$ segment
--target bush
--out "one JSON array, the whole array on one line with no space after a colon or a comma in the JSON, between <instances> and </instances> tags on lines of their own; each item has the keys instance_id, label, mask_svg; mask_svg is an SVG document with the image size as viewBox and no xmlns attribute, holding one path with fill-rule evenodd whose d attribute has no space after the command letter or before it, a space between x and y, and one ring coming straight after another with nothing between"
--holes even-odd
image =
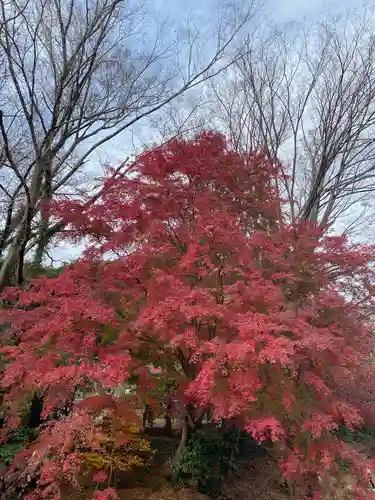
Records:
<instances>
[{"instance_id":1,"label":"bush","mask_svg":"<svg viewBox=\"0 0 375 500\"><path fill-rule=\"evenodd\" d=\"M0 462L4 462L6 465L10 465L13 460L14 456L21 452L26 446L30 442L37 438L38 432L36 429L31 429L27 427L21 427L5 442L0 445Z\"/></svg>"},{"instance_id":2,"label":"bush","mask_svg":"<svg viewBox=\"0 0 375 500\"><path fill-rule=\"evenodd\" d=\"M149 441L142 436L139 429L135 425L122 422L118 422L114 426L115 421L106 421L102 428L102 434L99 447L91 449L81 449L77 446L77 451L82 458L84 467L82 472L91 475L95 483L99 475L111 477L113 472L115 474L122 472L130 472L137 468L146 468L150 462L153 454Z\"/></svg>"},{"instance_id":3,"label":"bush","mask_svg":"<svg viewBox=\"0 0 375 500\"><path fill-rule=\"evenodd\" d=\"M223 481L229 474L238 470L239 451L238 444L240 435L238 429L224 430L214 427L199 430L192 434L189 439L185 450L181 459L178 464L173 464L172 468L174 477L176 481L181 482L185 481L189 478L192 478L198 490L202 493L212 495L219 494Z\"/></svg>"},{"instance_id":4,"label":"bush","mask_svg":"<svg viewBox=\"0 0 375 500\"><path fill-rule=\"evenodd\" d=\"M357 448L364 449L367 455L374 459L375 454L375 428L369 427L364 426L357 429L351 429L346 426L347 425L341 424L337 432L338 437L343 441L352 445L356 445Z\"/></svg>"}]
</instances>

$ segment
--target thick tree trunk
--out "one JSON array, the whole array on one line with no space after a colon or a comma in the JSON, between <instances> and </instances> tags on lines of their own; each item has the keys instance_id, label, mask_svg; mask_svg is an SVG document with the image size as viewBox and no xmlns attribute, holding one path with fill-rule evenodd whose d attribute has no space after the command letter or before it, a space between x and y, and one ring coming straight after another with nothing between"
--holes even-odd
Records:
<instances>
[{"instance_id":1,"label":"thick tree trunk","mask_svg":"<svg viewBox=\"0 0 375 500\"><path fill-rule=\"evenodd\" d=\"M4 259L1 263L0 270L0 294L4 288L10 284L10 279L14 272L17 267L18 261L18 254L19 246L22 240L22 233L20 229L19 229L17 234L12 245L9 249L7 254Z\"/></svg>"}]
</instances>

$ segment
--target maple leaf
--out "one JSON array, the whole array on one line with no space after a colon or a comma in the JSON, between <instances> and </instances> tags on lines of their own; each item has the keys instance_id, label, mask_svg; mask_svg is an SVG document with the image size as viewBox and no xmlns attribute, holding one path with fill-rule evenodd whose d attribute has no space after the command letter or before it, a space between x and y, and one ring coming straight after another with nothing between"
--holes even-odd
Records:
<instances>
[{"instance_id":1,"label":"maple leaf","mask_svg":"<svg viewBox=\"0 0 375 500\"><path fill-rule=\"evenodd\" d=\"M97 483L104 483L107 481L108 475L106 471L102 470L99 470L95 472L93 476L93 481Z\"/></svg>"},{"instance_id":2,"label":"maple leaf","mask_svg":"<svg viewBox=\"0 0 375 500\"><path fill-rule=\"evenodd\" d=\"M344 457L358 474L359 488L366 484L364 459L340 442L334 430L343 423L352 428L375 423L375 409L369 387L373 386L374 372L368 362L374 350L372 335L374 311L374 246L352 245L346 238L327 236L323 229L302 221L290 224L285 217L276 182L281 175L280 165L264 151L238 153L223 135L207 131L192 139L177 139L142 153L132 166L132 175L104 180L100 199L88 206L79 202L62 200L50 207L51 214L63 218L67 225L66 240L83 237L86 245L83 257L55 278L38 278L26 289L8 288L2 296L8 307L0 309L0 324L4 325L0 349L5 362L0 384L4 395L4 415L9 428L19 426L23 404L32 393L43 394L43 427L39 440L32 445L40 467L53 452L58 467L44 468L43 478L55 487L62 475L75 473L65 462L77 439L92 449L100 447L100 438L91 418L104 410L111 420L142 403L188 413L192 418L209 408L215 420L236 418L256 440L277 442L283 471L288 477L308 475L335 468L335 455ZM77 404L73 395L92 391L102 395ZM122 398L116 394L127 384L135 387L134 394ZM67 399L70 403L68 414L56 421L51 416L62 410ZM97 494L110 498L116 493L110 489ZM305 447L306 432L311 439Z\"/></svg>"}]
</instances>

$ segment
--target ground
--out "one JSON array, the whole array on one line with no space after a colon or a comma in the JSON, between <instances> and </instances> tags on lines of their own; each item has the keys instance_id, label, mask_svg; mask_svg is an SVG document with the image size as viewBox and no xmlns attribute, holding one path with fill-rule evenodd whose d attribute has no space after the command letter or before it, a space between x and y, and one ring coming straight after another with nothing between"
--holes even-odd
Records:
<instances>
[{"instance_id":1,"label":"ground","mask_svg":"<svg viewBox=\"0 0 375 500\"><path fill-rule=\"evenodd\" d=\"M140 469L138 473L128 474L119 480L118 491L120 500L268 500L286 500L307 499L305 484L303 490L291 491L281 477L278 465L272 457L266 453L260 456L252 455L252 459L241 465L241 470L227 479L220 496L214 499L199 493L193 486L187 487L173 487L168 479L169 471L168 462L173 455L178 443L177 435L166 436L162 428L164 421L158 419L154 424L154 428L147 433L153 449L157 451L152 464L147 470ZM332 482L329 486L323 500L348 500L348 491ZM92 491L87 493L67 491L63 496L63 500L88 500L92 496ZM372 456L375 448L375 443L371 442L374 449L368 450L361 450ZM173 426L177 428L177 423Z\"/></svg>"},{"instance_id":2,"label":"ground","mask_svg":"<svg viewBox=\"0 0 375 500\"><path fill-rule=\"evenodd\" d=\"M221 496L216 500L291 500L288 490L281 480L277 464L269 456L263 456L255 459L242 468L241 472L229 478L224 486ZM158 464L155 468L145 473L140 473L134 480L135 484L130 484L118 490L120 500L211 500L213 499L200 493L193 487L173 487L168 480L162 465ZM90 498L91 493L84 494L70 491L64 495L64 500L85 500Z\"/></svg>"}]
</instances>

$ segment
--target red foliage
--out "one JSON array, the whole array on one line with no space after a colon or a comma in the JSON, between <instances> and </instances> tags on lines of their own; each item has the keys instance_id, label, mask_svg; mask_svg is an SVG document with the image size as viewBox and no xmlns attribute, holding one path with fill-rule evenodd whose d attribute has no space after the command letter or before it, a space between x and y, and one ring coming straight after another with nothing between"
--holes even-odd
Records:
<instances>
[{"instance_id":1,"label":"red foliage","mask_svg":"<svg viewBox=\"0 0 375 500\"><path fill-rule=\"evenodd\" d=\"M100 491L95 492L94 496L94 500L116 500L120 499L115 489L111 488L107 488L107 489Z\"/></svg>"},{"instance_id":2,"label":"red foliage","mask_svg":"<svg viewBox=\"0 0 375 500\"><path fill-rule=\"evenodd\" d=\"M139 156L130 175L106 181L102 197L91 206L70 202L61 203L54 209L70 223L72 240L84 237L88 240L84 258L54 279L35 279L28 290L8 289L3 298L13 305L0 311L2 323L10 323L1 353L10 360L5 369L1 384L7 391L5 401L12 419L30 391L44 393L44 418L70 398L79 387L112 388L137 375L139 391L147 391L158 376L146 368L150 360L172 373L179 384L176 396L182 404L212 408L215 419L238 417L258 441L274 441L280 453L282 469L288 477L337 469L339 457L351 464L359 475L358 491L364 493L366 462L335 437L334 431L342 421L349 426L359 426L372 401L358 396L355 390L372 347L371 328L374 248L350 245L342 238L326 236L321 230L304 224L289 225L283 215L283 206L275 186L279 165L262 152L241 155L232 151L222 135L206 133L191 141L177 140ZM91 408L102 407L103 399L79 407L78 411L62 421L48 424L49 428L68 429L87 428ZM59 433L50 432L51 447L72 453L72 440L63 444ZM44 457L53 459L41 440Z\"/></svg>"}]
</instances>

